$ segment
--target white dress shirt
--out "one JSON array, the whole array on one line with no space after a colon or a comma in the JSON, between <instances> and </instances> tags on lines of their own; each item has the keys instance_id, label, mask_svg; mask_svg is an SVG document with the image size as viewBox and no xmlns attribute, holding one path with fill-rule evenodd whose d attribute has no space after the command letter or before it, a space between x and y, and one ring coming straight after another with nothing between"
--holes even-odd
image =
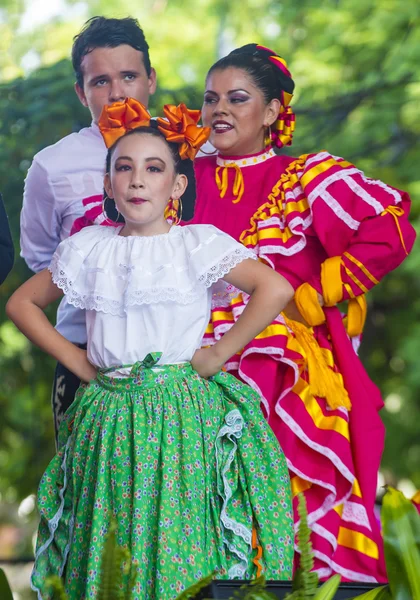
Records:
<instances>
[{"instance_id":1,"label":"white dress shirt","mask_svg":"<svg viewBox=\"0 0 420 600\"><path fill-rule=\"evenodd\" d=\"M26 177L21 218L21 255L31 270L38 272L48 267L55 251L60 242L68 237L74 220L83 215L86 209L82 203L83 199L91 196L103 194L103 182L107 150L97 125L92 122L91 126L65 137L55 144L44 149L36 155ZM87 342L85 312L68 304L65 297L58 308L56 329L71 342L82 344Z\"/></svg>"}]
</instances>

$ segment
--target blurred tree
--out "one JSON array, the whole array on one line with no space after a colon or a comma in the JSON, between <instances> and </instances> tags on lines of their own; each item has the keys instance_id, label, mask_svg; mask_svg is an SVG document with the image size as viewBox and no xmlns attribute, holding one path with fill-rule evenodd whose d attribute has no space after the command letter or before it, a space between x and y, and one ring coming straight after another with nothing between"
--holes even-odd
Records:
<instances>
[{"instance_id":1,"label":"blurred tree","mask_svg":"<svg viewBox=\"0 0 420 600\"><path fill-rule=\"evenodd\" d=\"M22 3L1 0L0 41L0 181L17 246L24 175L35 152L88 123L91 119L72 91L73 76L69 60L56 60L69 54L72 38L85 18L97 14L138 17L147 35L159 79L159 90L152 100L151 113L158 111L163 103L184 101L193 106L200 106L206 69L221 55L246 42L257 41L272 48L287 59L296 83L294 106L298 115L294 146L286 151L294 155L324 149L352 160L370 176L381 179L412 194L414 223L418 223L420 208L420 149L417 143L420 131L420 83L418 73L420 58L420 6L417 0L378 0L369 3L359 0L294 1L256 0L223 2L219 0L152 0L142 10L126 0L91 0L78 17L66 22L59 17L28 33L18 33ZM408 477L420 488L420 443L418 438L420 377L418 362L420 355L420 253L418 244L405 264L369 294L370 312L361 353L369 372L384 394L388 408L382 413L389 433L382 467L396 478ZM33 493L42 472L54 450L51 411L49 401L54 363L33 347L5 320L4 305L11 292L30 275L22 260L18 260L12 274L0 291L0 495L11 500ZM34 52L44 66L22 79L27 52ZM78 3L68 2L70 8Z\"/></svg>"}]
</instances>

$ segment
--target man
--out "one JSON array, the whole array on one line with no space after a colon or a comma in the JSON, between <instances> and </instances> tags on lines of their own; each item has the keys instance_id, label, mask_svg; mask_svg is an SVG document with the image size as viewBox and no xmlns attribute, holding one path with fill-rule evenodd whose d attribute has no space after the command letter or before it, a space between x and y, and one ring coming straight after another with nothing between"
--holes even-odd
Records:
<instances>
[{"instance_id":1,"label":"man","mask_svg":"<svg viewBox=\"0 0 420 600\"><path fill-rule=\"evenodd\" d=\"M91 126L69 135L55 144L44 149L35 156L26 178L21 219L21 254L30 268L36 272L48 267L55 249L62 240L69 236L74 220L84 214L83 199L95 196L102 196L106 148L97 125L103 106L132 96L147 107L150 95L156 90L156 74L150 63L148 47L144 34L137 21L131 18L117 19L94 17L87 22L80 33L75 37L72 50L72 62L76 77L75 90L80 102L89 109L92 116ZM61 364L57 364L53 388L52 401L56 434L63 415L72 402L80 381ZM86 348L86 329L84 312L70 305L64 299L60 304L57 316L57 330L69 340Z\"/></svg>"}]
</instances>

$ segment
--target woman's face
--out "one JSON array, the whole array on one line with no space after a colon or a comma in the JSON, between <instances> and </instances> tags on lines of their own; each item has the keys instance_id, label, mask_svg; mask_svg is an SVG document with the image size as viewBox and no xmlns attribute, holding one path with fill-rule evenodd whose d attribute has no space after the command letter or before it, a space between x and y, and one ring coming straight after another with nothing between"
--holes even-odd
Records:
<instances>
[{"instance_id":1,"label":"woman's face","mask_svg":"<svg viewBox=\"0 0 420 600\"><path fill-rule=\"evenodd\" d=\"M211 128L210 141L221 155L242 156L261 152L265 147L264 141L267 127L275 122L278 114L280 105L279 100L275 99L266 104L263 94L253 82L252 78L242 68L230 67L223 70L214 70L207 78L202 111L203 125Z\"/></svg>"}]
</instances>

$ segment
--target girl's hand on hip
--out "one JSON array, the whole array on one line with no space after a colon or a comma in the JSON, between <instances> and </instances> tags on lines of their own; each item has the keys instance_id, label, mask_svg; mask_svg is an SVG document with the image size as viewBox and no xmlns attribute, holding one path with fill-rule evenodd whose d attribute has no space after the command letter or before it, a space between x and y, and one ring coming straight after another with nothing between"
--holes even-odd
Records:
<instances>
[{"instance_id":1,"label":"girl's hand on hip","mask_svg":"<svg viewBox=\"0 0 420 600\"><path fill-rule=\"evenodd\" d=\"M206 379L214 375L220 371L223 366L223 363L217 355L213 346L208 348L202 348L197 350L194 355L191 361L191 364L194 370L202 377Z\"/></svg>"},{"instance_id":2,"label":"girl's hand on hip","mask_svg":"<svg viewBox=\"0 0 420 600\"><path fill-rule=\"evenodd\" d=\"M86 350L79 349L79 354L77 362L74 369L74 373L80 378L82 382L88 383L97 377L97 369L89 362L87 358L87 354Z\"/></svg>"}]
</instances>

